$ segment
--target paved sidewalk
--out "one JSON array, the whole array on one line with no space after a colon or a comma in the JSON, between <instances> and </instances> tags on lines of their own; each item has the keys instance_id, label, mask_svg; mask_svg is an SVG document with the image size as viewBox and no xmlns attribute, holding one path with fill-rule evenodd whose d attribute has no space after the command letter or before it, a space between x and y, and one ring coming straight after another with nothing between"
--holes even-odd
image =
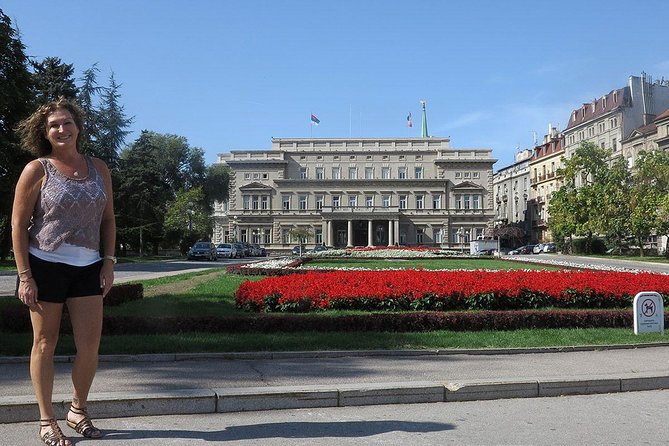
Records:
<instances>
[{"instance_id":1,"label":"paved sidewalk","mask_svg":"<svg viewBox=\"0 0 669 446\"><path fill-rule=\"evenodd\" d=\"M90 409L98 417L112 417L228 412L290 408L434 402L602 393L669 388L669 343L659 346L615 347L603 349L579 348L480 351L400 351L260 353L181 355L103 356L91 393ZM0 358L0 424L36 420L38 416L29 379L27 358ZM55 402L61 419L67 407L72 357L60 357L56 365Z\"/></svg>"}]
</instances>

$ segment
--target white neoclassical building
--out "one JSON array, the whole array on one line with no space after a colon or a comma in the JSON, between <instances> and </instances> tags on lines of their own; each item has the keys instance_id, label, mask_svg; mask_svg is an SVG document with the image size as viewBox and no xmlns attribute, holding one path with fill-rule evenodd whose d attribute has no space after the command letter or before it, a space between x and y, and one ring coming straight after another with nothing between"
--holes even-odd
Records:
<instances>
[{"instance_id":1,"label":"white neoclassical building","mask_svg":"<svg viewBox=\"0 0 669 446\"><path fill-rule=\"evenodd\" d=\"M461 249L471 240L484 237L494 218L492 187L493 167L492 149L452 149L448 138L427 137L423 138L273 138L271 150L242 150L219 154L218 161L231 169L229 202L216 204L213 242L236 240L260 244L275 250L288 249L298 242L290 237L295 229L304 229L311 233L306 245L322 244L335 247L407 245L441 246Z\"/></svg>"}]
</instances>

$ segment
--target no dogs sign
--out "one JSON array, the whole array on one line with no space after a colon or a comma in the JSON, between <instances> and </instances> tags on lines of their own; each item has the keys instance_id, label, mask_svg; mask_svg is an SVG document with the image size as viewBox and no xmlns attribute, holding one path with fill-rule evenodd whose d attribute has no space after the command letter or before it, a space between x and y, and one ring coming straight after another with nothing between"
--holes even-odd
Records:
<instances>
[{"instance_id":1,"label":"no dogs sign","mask_svg":"<svg viewBox=\"0 0 669 446\"><path fill-rule=\"evenodd\" d=\"M634 314L634 334L653 332L658 332L663 334L664 330L664 321L663 300L661 295L656 292L640 292L635 297L633 302Z\"/></svg>"}]
</instances>

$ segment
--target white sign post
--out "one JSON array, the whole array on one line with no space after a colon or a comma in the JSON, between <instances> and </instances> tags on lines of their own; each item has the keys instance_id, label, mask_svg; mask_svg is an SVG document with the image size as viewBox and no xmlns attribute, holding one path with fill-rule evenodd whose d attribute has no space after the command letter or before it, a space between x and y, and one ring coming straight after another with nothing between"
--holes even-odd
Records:
<instances>
[{"instance_id":1,"label":"white sign post","mask_svg":"<svg viewBox=\"0 0 669 446\"><path fill-rule=\"evenodd\" d=\"M658 332L664 335L664 312L662 295L656 292L640 292L635 297L633 302L634 314L634 334L653 332Z\"/></svg>"}]
</instances>

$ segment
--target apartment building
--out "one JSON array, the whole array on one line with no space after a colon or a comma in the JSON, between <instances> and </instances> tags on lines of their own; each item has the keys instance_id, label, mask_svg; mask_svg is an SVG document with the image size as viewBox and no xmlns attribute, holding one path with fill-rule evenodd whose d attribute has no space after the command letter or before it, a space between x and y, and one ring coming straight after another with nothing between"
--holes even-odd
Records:
<instances>
[{"instance_id":1,"label":"apartment building","mask_svg":"<svg viewBox=\"0 0 669 446\"><path fill-rule=\"evenodd\" d=\"M271 249L287 249L297 242L290 237L293 230L303 229L312 234L307 243L338 247L404 245L419 245L463 248L470 240L485 236L494 217L492 189L492 149L452 149L448 138L429 137L425 138L273 138L271 150L245 150L219 154L218 161L231 169L229 202L216 204L214 215L215 225L213 240L219 242L232 239L262 244Z\"/></svg>"},{"instance_id":2,"label":"apartment building","mask_svg":"<svg viewBox=\"0 0 669 446\"><path fill-rule=\"evenodd\" d=\"M651 77L643 73L641 77L630 75L627 86L612 91L598 99L593 100L572 111L567 126L563 131L565 140L565 152L567 159L571 157L578 146L585 141L592 142L603 148L610 149L614 156L620 156L622 152L622 141L631 135L633 131L641 127L652 123L653 119L661 112L669 108L669 81L659 81L653 82Z\"/></svg>"},{"instance_id":3,"label":"apartment building","mask_svg":"<svg viewBox=\"0 0 669 446\"><path fill-rule=\"evenodd\" d=\"M530 195L530 167L529 163L534 151L529 149L525 149L516 153L514 163L508 166L500 168L493 176L494 203L495 221L503 224L510 223L521 223L526 226L526 231L529 231L528 220L526 216L527 206Z\"/></svg>"},{"instance_id":4,"label":"apartment building","mask_svg":"<svg viewBox=\"0 0 669 446\"><path fill-rule=\"evenodd\" d=\"M557 129L549 125L549 133L544 136L542 144L536 146L529 162L530 178L530 199L528 205L528 213L530 229L530 240L534 243L541 243L553 241L548 224L548 207L552 194L562 186L562 178L557 172L562 166L562 158L565 154L564 137Z\"/></svg>"},{"instance_id":5,"label":"apartment building","mask_svg":"<svg viewBox=\"0 0 669 446\"><path fill-rule=\"evenodd\" d=\"M622 155L627 161L629 167L632 168L641 151L652 152L650 151L661 150L669 151L669 109L665 110L650 123L632 131L628 138L622 140Z\"/></svg>"}]
</instances>

